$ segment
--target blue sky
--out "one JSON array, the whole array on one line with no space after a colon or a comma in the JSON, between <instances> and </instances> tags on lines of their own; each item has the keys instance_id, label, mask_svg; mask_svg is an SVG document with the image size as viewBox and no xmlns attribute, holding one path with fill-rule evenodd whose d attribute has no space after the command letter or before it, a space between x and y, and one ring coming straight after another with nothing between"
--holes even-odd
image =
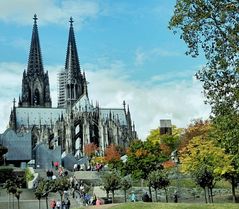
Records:
<instances>
[{"instance_id":1,"label":"blue sky","mask_svg":"<svg viewBox=\"0 0 239 209\"><path fill-rule=\"evenodd\" d=\"M0 128L1 132L6 128L10 111L11 101L20 94L22 74L23 70L27 67L27 63L33 22L32 18L35 12L38 16L38 24L44 67L49 72L51 85L51 94L55 107L57 100L57 72L64 67L70 15L74 20L74 27L81 67L86 73L89 84L89 97L94 101L98 100L102 107L121 107L124 99L130 107L132 116L141 139L145 139L150 130L159 126L159 119L170 118L174 124L180 127L185 127L194 118L207 118L210 108L204 105L201 84L194 78L194 74L204 65L205 61L203 57L193 58L185 55L186 47L185 43L179 39L179 35L175 35L168 28L168 22L173 13L175 0L141 0L137 1L123 0L14 0L0 1L0 68L1 78L0 101L1 117Z\"/></svg>"}]
</instances>

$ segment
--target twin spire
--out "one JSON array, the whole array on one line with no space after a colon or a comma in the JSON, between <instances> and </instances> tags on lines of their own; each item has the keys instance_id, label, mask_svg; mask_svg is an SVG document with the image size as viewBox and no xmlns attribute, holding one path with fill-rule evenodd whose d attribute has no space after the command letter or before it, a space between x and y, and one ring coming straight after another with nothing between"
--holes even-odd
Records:
<instances>
[{"instance_id":1,"label":"twin spire","mask_svg":"<svg viewBox=\"0 0 239 209\"><path fill-rule=\"evenodd\" d=\"M40 45L37 22L38 19L36 13L33 18L34 22L33 25L31 41L27 70L23 72L22 87L22 92L21 96L19 100L19 106L28 107L51 107L50 87L49 83L48 72L44 72L43 63ZM66 107L67 104L72 104L82 96L87 90L86 81L85 77L81 73L79 60L77 50L74 32L73 25L73 20L71 16L70 21L70 25L66 57L65 65L65 69L62 76L63 79L60 85L61 91L61 99L62 103L61 107Z\"/></svg>"},{"instance_id":2,"label":"twin spire","mask_svg":"<svg viewBox=\"0 0 239 209\"><path fill-rule=\"evenodd\" d=\"M40 44L38 32L37 21L37 16L35 13L33 20L34 18L34 23L32 33L31 43L30 48L29 58L28 61L27 74L32 76L36 74L39 75L43 75L44 73L42 58Z\"/></svg>"}]
</instances>

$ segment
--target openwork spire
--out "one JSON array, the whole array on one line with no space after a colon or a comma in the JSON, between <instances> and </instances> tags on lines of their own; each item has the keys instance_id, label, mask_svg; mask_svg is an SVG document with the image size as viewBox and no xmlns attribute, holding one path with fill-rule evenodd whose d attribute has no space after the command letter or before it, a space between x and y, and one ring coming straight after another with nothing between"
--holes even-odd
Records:
<instances>
[{"instance_id":1,"label":"openwork spire","mask_svg":"<svg viewBox=\"0 0 239 209\"><path fill-rule=\"evenodd\" d=\"M36 14L35 14L33 19L34 21L32 33L31 45L30 48L29 57L28 61L27 74L32 76L35 75L42 75L44 74L42 58L41 53L39 37L38 33L37 20L38 19Z\"/></svg>"},{"instance_id":2,"label":"openwork spire","mask_svg":"<svg viewBox=\"0 0 239 209\"><path fill-rule=\"evenodd\" d=\"M67 51L66 57L65 68L67 71L71 70L71 76L74 76L75 79L79 78L80 73L81 74L80 70L80 66L79 61L77 50L75 39L74 31L73 26L73 22L74 22L72 17L71 17L69 22L70 22L69 36L68 40Z\"/></svg>"}]
</instances>

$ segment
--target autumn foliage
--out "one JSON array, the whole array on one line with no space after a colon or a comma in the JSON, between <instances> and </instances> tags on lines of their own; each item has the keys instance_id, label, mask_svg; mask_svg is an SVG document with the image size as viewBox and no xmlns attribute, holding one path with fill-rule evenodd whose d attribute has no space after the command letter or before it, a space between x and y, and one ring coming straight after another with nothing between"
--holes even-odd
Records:
<instances>
[{"instance_id":1,"label":"autumn foliage","mask_svg":"<svg viewBox=\"0 0 239 209\"><path fill-rule=\"evenodd\" d=\"M111 162L120 160L120 155L118 150L117 149L116 145L112 144L108 146L105 151L105 161L109 163Z\"/></svg>"},{"instance_id":2,"label":"autumn foliage","mask_svg":"<svg viewBox=\"0 0 239 209\"><path fill-rule=\"evenodd\" d=\"M163 168L167 169L170 168L174 167L176 165L175 162L171 161L173 160L169 160L162 163Z\"/></svg>"},{"instance_id":3,"label":"autumn foliage","mask_svg":"<svg viewBox=\"0 0 239 209\"><path fill-rule=\"evenodd\" d=\"M87 156L90 157L94 156L96 151L97 151L98 148L96 144L92 143L88 144L87 143L84 147L84 151Z\"/></svg>"},{"instance_id":4,"label":"autumn foliage","mask_svg":"<svg viewBox=\"0 0 239 209\"><path fill-rule=\"evenodd\" d=\"M182 134L182 138L181 138L179 146L179 150L183 151L185 148L193 138L199 136L203 136L208 135L209 132L212 128L212 126L210 122L206 120L207 121L199 120L195 120L190 124L188 128L186 128L184 134Z\"/></svg>"}]
</instances>

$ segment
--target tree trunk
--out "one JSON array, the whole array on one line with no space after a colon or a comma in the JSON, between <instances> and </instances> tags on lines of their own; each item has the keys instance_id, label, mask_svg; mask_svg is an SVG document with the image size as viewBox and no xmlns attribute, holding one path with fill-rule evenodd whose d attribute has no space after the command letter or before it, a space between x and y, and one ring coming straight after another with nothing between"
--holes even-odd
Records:
<instances>
[{"instance_id":1,"label":"tree trunk","mask_svg":"<svg viewBox=\"0 0 239 209\"><path fill-rule=\"evenodd\" d=\"M125 204L127 201L126 194L126 190L124 190L124 198Z\"/></svg>"},{"instance_id":2,"label":"tree trunk","mask_svg":"<svg viewBox=\"0 0 239 209\"><path fill-rule=\"evenodd\" d=\"M155 201L158 202L157 195L157 189L155 187Z\"/></svg>"},{"instance_id":3,"label":"tree trunk","mask_svg":"<svg viewBox=\"0 0 239 209\"><path fill-rule=\"evenodd\" d=\"M213 196L213 191L212 193L213 189L214 188L210 188L211 201L213 203L214 203Z\"/></svg>"},{"instance_id":4,"label":"tree trunk","mask_svg":"<svg viewBox=\"0 0 239 209\"><path fill-rule=\"evenodd\" d=\"M152 201L152 195L151 186L148 186L149 190L149 195Z\"/></svg>"},{"instance_id":5,"label":"tree trunk","mask_svg":"<svg viewBox=\"0 0 239 209\"><path fill-rule=\"evenodd\" d=\"M168 199L167 188L164 188L165 192L166 203L167 202L168 204Z\"/></svg>"},{"instance_id":6,"label":"tree trunk","mask_svg":"<svg viewBox=\"0 0 239 209\"><path fill-rule=\"evenodd\" d=\"M211 188L207 187L207 193L208 199L208 203L211 203L211 200L210 189Z\"/></svg>"},{"instance_id":7,"label":"tree trunk","mask_svg":"<svg viewBox=\"0 0 239 209\"><path fill-rule=\"evenodd\" d=\"M41 204L40 203L41 199L39 199L39 209L41 209Z\"/></svg>"},{"instance_id":8,"label":"tree trunk","mask_svg":"<svg viewBox=\"0 0 239 209\"><path fill-rule=\"evenodd\" d=\"M18 209L20 209L20 202L19 198L17 199L18 203Z\"/></svg>"},{"instance_id":9,"label":"tree trunk","mask_svg":"<svg viewBox=\"0 0 239 209\"><path fill-rule=\"evenodd\" d=\"M114 189L112 192L112 203L114 203Z\"/></svg>"},{"instance_id":10,"label":"tree trunk","mask_svg":"<svg viewBox=\"0 0 239 209\"><path fill-rule=\"evenodd\" d=\"M207 203L207 196L206 187L204 187L204 193L205 199L205 203Z\"/></svg>"},{"instance_id":11,"label":"tree trunk","mask_svg":"<svg viewBox=\"0 0 239 209\"><path fill-rule=\"evenodd\" d=\"M106 196L108 200L109 197L109 191L106 191Z\"/></svg>"},{"instance_id":12,"label":"tree trunk","mask_svg":"<svg viewBox=\"0 0 239 209\"><path fill-rule=\"evenodd\" d=\"M10 201L11 203L10 198L10 193L8 193L8 209L10 209Z\"/></svg>"},{"instance_id":13,"label":"tree trunk","mask_svg":"<svg viewBox=\"0 0 239 209\"><path fill-rule=\"evenodd\" d=\"M62 201L63 199L63 194L60 192L61 205L61 209L63 209Z\"/></svg>"},{"instance_id":14,"label":"tree trunk","mask_svg":"<svg viewBox=\"0 0 239 209\"><path fill-rule=\"evenodd\" d=\"M234 203L236 203L236 199L235 186L235 179L233 175L231 178L232 192L232 199Z\"/></svg>"},{"instance_id":15,"label":"tree trunk","mask_svg":"<svg viewBox=\"0 0 239 209\"><path fill-rule=\"evenodd\" d=\"M48 196L46 196L46 208L48 209Z\"/></svg>"},{"instance_id":16,"label":"tree trunk","mask_svg":"<svg viewBox=\"0 0 239 209\"><path fill-rule=\"evenodd\" d=\"M12 193L12 195L13 199L12 197L13 201L13 209L14 209L14 195Z\"/></svg>"}]
</instances>

